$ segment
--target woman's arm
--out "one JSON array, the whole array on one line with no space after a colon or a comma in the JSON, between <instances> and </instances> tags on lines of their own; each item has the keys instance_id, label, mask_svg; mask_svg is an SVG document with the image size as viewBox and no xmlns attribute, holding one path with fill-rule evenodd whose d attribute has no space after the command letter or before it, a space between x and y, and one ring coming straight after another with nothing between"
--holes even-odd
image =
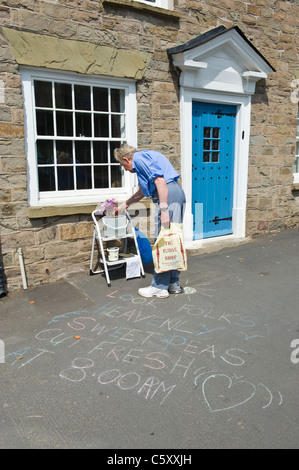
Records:
<instances>
[{"instance_id":1,"label":"woman's arm","mask_svg":"<svg viewBox=\"0 0 299 470\"><path fill-rule=\"evenodd\" d=\"M131 204L139 202L144 196L142 192L140 186L136 193L127 200L124 202L119 206L114 209L114 215L117 216L126 210Z\"/></svg>"},{"instance_id":2,"label":"woman's arm","mask_svg":"<svg viewBox=\"0 0 299 470\"><path fill-rule=\"evenodd\" d=\"M155 184L157 189L159 200L161 225L162 225L166 228L168 228L170 224L170 219L168 207L168 189L167 184L164 178L159 176L154 181Z\"/></svg>"}]
</instances>

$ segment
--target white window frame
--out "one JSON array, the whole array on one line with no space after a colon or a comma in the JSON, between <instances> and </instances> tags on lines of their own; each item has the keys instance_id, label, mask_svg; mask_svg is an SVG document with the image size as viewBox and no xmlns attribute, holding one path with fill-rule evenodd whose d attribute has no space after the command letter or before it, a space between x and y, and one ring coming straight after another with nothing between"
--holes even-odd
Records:
<instances>
[{"instance_id":1,"label":"white window frame","mask_svg":"<svg viewBox=\"0 0 299 470\"><path fill-rule=\"evenodd\" d=\"M298 102L298 106L297 123L297 129L295 153L295 159L299 160L299 104ZM295 172L295 170L293 174L294 178L294 183L299 183L299 172ZM294 164L294 171L295 169L295 162Z\"/></svg>"},{"instance_id":2,"label":"white window frame","mask_svg":"<svg viewBox=\"0 0 299 470\"><path fill-rule=\"evenodd\" d=\"M126 200L136 189L137 183L136 176L128 172L124 172L124 186L120 187L82 190L38 192L38 177L36 147L36 141L37 137L35 120L34 97L34 80L47 80L101 87L111 87L123 89L125 92L125 117L126 123L125 135L120 140L128 142L130 145L137 146L137 114L136 91L136 82L133 80L123 79L117 79L108 77L87 75L81 75L71 72L62 72L54 70L48 70L36 68L22 67L21 72L22 87L24 103L25 121L25 136L27 160L28 202L28 206L43 206L73 204L96 203L109 198L113 197L117 200Z\"/></svg>"},{"instance_id":3,"label":"white window frame","mask_svg":"<svg viewBox=\"0 0 299 470\"><path fill-rule=\"evenodd\" d=\"M149 6L158 7L170 10L173 10L173 0L134 0L137 1L140 3L143 3L149 5Z\"/></svg>"}]
</instances>

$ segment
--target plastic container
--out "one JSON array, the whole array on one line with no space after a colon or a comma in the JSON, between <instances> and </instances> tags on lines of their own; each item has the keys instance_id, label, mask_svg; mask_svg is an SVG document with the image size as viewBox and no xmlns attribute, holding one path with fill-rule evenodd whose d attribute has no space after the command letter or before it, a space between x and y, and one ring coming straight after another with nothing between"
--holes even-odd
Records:
<instances>
[{"instance_id":1,"label":"plastic container","mask_svg":"<svg viewBox=\"0 0 299 470\"><path fill-rule=\"evenodd\" d=\"M148 239L143 233L138 230L140 229L135 228L137 242L141 258L144 264L148 264L152 262L153 260L152 251L152 247L149 240Z\"/></svg>"},{"instance_id":2,"label":"plastic container","mask_svg":"<svg viewBox=\"0 0 299 470\"><path fill-rule=\"evenodd\" d=\"M119 215L118 217L106 216L105 215L102 219L103 223L103 232L105 237L110 237L117 238L126 235L126 231L128 222L126 215Z\"/></svg>"},{"instance_id":3,"label":"plastic container","mask_svg":"<svg viewBox=\"0 0 299 470\"><path fill-rule=\"evenodd\" d=\"M109 247L111 248L107 248L108 256L108 261L117 261L119 258L119 248L117 247Z\"/></svg>"}]
</instances>

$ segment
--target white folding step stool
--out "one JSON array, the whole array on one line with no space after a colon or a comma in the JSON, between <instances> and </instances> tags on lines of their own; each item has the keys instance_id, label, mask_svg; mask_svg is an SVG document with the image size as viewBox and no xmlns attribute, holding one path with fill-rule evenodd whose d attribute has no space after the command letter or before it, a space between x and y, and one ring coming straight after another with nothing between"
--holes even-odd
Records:
<instances>
[{"instance_id":1,"label":"white folding step stool","mask_svg":"<svg viewBox=\"0 0 299 470\"><path fill-rule=\"evenodd\" d=\"M105 273L107 284L110 288L111 285L109 273L110 270L117 269L121 267L128 262L129 259L133 257L139 259L141 276L145 277L143 265L138 246L135 229L132 220L127 211L123 214L126 218L119 216L119 220L124 220L123 226L118 226L116 223L115 227L110 227L104 224L105 220L105 217L100 218L96 210L92 212L92 218L94 222L94 226L92 248L90 264L90 275L101 274ZM111 261L107 260L104 247L103 242L115 240L119 240L121 239L125 239L125 244L124 253L119 255L119 259L115 261ZM136 254L130 254L130 256L126 255L127 241L129 238L133 239L136 250ZM98 254L97 264L102 264L104 269L95 270L93 269L94 261L95 248L97 248ZM113 220L117 221L118 217Z\"/></svg>"}]
</instances>

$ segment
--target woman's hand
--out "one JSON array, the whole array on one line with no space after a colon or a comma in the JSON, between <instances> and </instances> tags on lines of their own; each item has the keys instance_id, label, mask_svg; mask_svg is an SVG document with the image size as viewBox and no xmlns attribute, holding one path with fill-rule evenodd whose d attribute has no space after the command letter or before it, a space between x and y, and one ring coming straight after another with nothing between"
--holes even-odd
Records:
<instances>
[{"instance_id":1,"label":"woman's hand","mask_svg":"<svg viewBox=\"0 0 299 470\"><path fill-rule=\"evenodd\" d=\"M168 229L170 226L170 220L169 211L167 210L162 212L160 212L160 218L161 224L164 228Z\"/></svg>"},{"instance_id":2,"label":"woman's hand","mask_svg":"<svg viewBox=\"0 0 299 470\"><path fill-rule=\"evenodd\" d=\"M144 197L140 187L139 187L136 193L127 200L114 209L113 214L116 217L125 211L131 204L139 202L143 197Z\"/></svg>"},{"instance_id":3,"label":"woman's hand","mask_svg":"<svg viewBox=\"0 0 299 470\"><path fill-rule=\"evenodd\" d=\"M115 208L113 212L113 216L118 217L118 215L122 214L125 210L126 210L127 206L126 202L125 202L120 205L116 207Z\"/></svg>"}]
</instances>

